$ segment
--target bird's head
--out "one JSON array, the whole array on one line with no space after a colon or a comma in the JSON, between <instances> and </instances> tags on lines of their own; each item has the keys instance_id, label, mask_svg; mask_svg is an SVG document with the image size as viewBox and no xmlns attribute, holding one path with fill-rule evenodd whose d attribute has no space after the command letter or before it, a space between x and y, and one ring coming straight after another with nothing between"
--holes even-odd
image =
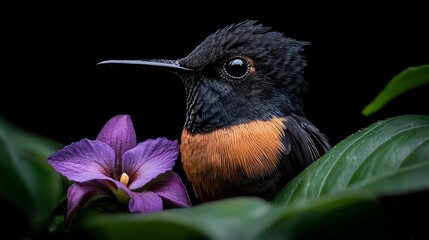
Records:
<instances>
[{"instance_id":1,"label":"bird's head","mask_svg":"<svg viewBox=\"0 0 429 240\"><path fill-rule=\"evenodd\" d=\"M275 117L280 117L293 113L300 115L303 114L302 92L305 88L305 82L302 75L306 62L301 53L307 43L286 37L282 33L274 31L270 28L252 20L247 20L242 22L226 26L210 35L187 56L181 59L175 60L113 60L105 61L98 64L136 64L164 69L178 74L183 81L186 94L186 119L185 126L189 132L209 132L215 129L226 127L255 120L265 120Z\"/></svg>"}]
</instances>

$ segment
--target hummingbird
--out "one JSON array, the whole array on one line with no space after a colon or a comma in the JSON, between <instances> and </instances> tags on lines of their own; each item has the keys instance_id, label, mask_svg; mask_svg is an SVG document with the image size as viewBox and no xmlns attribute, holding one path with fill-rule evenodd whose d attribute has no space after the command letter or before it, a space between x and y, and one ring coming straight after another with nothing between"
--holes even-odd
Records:
<instances>
[{"instance_id":1,"label":"hummingbird","mask_svg":"<svg viewBox=\"0 0 429 240\"><path fill-rule=\"evenodd\" d=\"M306 117L303 106L303 96L306 89L306 82L303 76L304 69L307 65L303 50L309 43L291 38L255 20L248 19L241 22L233 23L212 33L184 58L174 60L158 59L128 60L105 60L97 65L136 65L164 70L175 73L182 81L185 93L185 120L180 139L180 157L183 169L196 197L202 202L206 202L241 196L253 196L271 200L287 183L330 149L328 138L313 124Z\"/></svg>"}]
</instances>

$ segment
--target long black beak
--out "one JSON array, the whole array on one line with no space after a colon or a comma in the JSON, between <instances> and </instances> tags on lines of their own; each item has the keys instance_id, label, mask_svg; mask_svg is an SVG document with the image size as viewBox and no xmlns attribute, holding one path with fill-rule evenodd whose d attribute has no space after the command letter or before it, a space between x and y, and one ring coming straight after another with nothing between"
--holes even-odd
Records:
<instances>
[{"instance_id":1,"label":"long black beak","mask_svg":"<svg viewBox=\"0 0 429 240\"><path fill-rule=\"evenodd\" d=\"M193 72L193 70L182 66L177 61L169 60L155 59L153 60L108 60L97 63L97 65L136 65L146 67L157 68L155 69L166 70L172 72Z\"/></svg>"}]
</instances>

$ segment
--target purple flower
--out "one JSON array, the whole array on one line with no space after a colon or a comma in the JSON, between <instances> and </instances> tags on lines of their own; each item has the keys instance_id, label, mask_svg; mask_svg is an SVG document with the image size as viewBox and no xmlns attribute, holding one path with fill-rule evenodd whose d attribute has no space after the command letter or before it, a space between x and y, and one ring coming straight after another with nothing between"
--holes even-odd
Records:
<instances>
[{"instance_id":1,"label":"purple flower","mask_svg":"<svg viewBox=\"0 0 429 240\"><path fill-rule=\"evenodd\" d=\"M130 212L154 212L173 207L190 207L191 203L186 189L179 176L172 169L179 154L179 145L177 140L172 141L165 138L151 139L137 144L135 131L129 115L118 115L109 120L103 127L96 140L83 139L67 146L48 157L48 162L60 173L73 182L67 192L68 204L67 202L66 223L81 208L87 204L98 199L107 197L115 199L127 205Z\"/></svg>"}]
</instances>

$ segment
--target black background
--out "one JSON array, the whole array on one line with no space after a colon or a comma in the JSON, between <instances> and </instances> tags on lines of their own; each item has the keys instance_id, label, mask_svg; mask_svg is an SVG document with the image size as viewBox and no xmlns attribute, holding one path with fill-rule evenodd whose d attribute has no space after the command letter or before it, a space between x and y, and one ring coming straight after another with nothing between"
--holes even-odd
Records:
<instances>
[{"instance_id":1,"label":"black background","mask_svg":"<svg viewBox=\"0 0 429 240\"><path fill-rule=\"evenodd\" d=\"M163 136L173 139L179 139L184 121L184 92L180 81L174 74L147 69L123 68L108 68L96 66L97 62L110 59L137 59L158 58L177 59L185 56L209 34L228 24L249 19L256 19L289 37L311 42L304 52L308 61L305 76L309 86L304 98L306 115L330 138L332 146L346 137L378 120L404 114L429 114L429 87L424 87L410 91L391 102L380 112L368 117L362 115L360 110L379 93L392 77L408 67L429 63L426 8L409 1L397 4L391 3L377 6L373 4L336 4L292 3L288 1L236 2L224 3L216 1L191 4L171 3L161 1L149 3L142 1L136 5L113 3L103 3L90 6L44 6L42 10L28 8L11 17L10 24L6 24L4 34L4 51L0 114L26 130L51 138L65 144L85 138L94 139L106 121L117 114L130 114L136 130L139 141ZM407 224L402 237L415 230L417 222L412 215L421 212L424 198L396 198L393 208L402 201L407 208L391 213L400 219L397 224Z\"/></svg>"},{"instance_id":2,"label":"black background","mask_svg":"<svg viewBox=\"0 0 429 240\"><path fill-rule=\"evenodd\" d=\"M22 22L17 21L9 27L10 33L5 34L4 71L3 83L0 113L21 127L67 144L85 137L94 138L107 120L117 114L130 114L135 126L139 140L164 136L174 139L179 139L184 119L184 92L180 81L174 74L147 69L123 68L108 68L96 66L97 62L110 59L137 59L158 58L177 59L185 56L209 34L228 24L248 19L255 19L290 37L311 42L304 52L308 61L305 76L309 86L304 98L306 115L330 138L333 145L347 136L378 120L402 114L429 114L428 87L413 90L391 102L381 112L365 118L360 112L390 80L396 74L408 67L429 63L427 25L424 8L411 2L378 6L372 5L316 5L308 3L272 3L268 1L258 3L225 3L189 4L154 2L150 5L110 4L95 4L93 8L73 6L41 11L23 12L32 15Z\"/></svg>"}]
</instances>

